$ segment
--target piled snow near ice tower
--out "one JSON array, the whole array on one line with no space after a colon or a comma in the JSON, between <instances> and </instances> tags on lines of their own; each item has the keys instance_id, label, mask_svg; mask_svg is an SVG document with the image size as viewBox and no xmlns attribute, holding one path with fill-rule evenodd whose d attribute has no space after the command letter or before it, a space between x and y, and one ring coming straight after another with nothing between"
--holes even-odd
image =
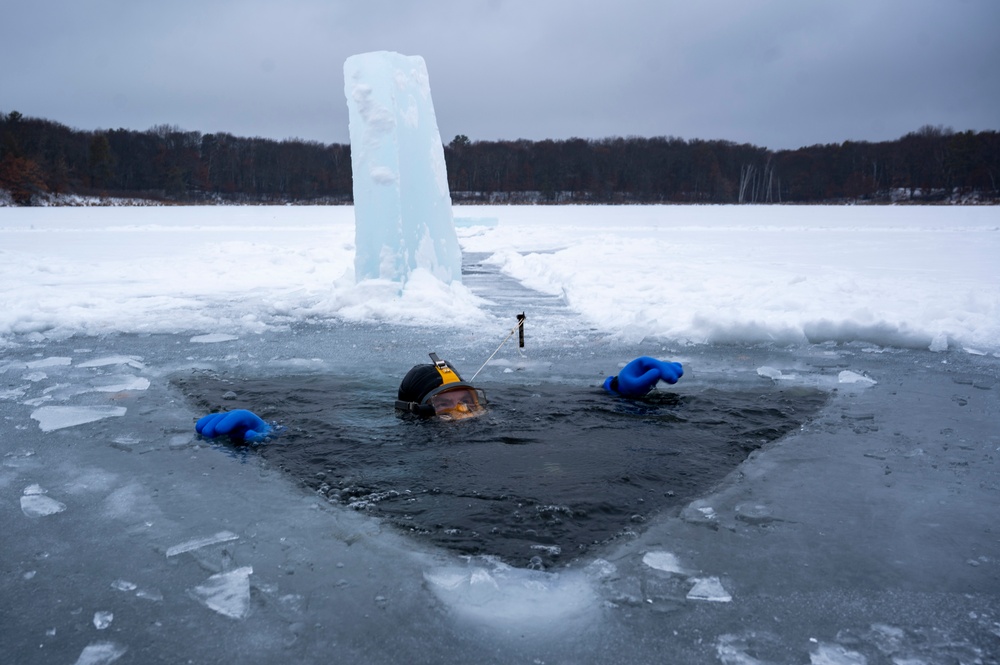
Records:
<instances>
[{"instance_id":1,"label":"piled snow near ice tower","mask_svg":"<svg viewBox=\"0 0 1000 665\"><path fill-rule=\"evenodd\" d=\"M380 278L403 283L415 268L425 268L445 283L461 280L461 252L454 228L443 148L432 103L427 70L422 57L382 51L351 56L344 64L345 90L348 104L352 160L356 234L355 274L357 281Z\"/></svg>"}]
</instances>

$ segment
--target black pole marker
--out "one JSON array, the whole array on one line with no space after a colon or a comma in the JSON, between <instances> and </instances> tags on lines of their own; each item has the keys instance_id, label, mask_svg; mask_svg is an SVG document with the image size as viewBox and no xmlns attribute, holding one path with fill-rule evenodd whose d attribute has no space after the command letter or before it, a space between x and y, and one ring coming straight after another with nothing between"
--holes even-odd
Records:
<instances>
[{"instance_id":1,"label":"black pole marker","mask_svg":"<svg viewBox=\"0 0 1000 665\"><path fill-rule=\"evenodd\" d=\"M522 348L524 347L524 327L525 315L523 312L517 316L519 333L519 347Z\"/></svg>"}]
</instances>

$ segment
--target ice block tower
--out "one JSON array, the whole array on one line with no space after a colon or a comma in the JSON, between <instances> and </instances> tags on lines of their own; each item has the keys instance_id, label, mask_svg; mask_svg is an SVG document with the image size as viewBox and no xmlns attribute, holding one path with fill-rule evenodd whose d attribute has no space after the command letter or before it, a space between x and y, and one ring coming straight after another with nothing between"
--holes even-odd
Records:
<instances>
[{"instance_id":1,"label":"ice block tower","mask_svg":"<svg viewBox=\"0 0 1000 665\"><path fill-rule=\"evenodd\" d=\"M351 56L344 63L345 92L348 103L356 229L355 275L357 281L368 279L386 279L403 283L415 268L426 268L445 283L461 280L461 253L454 227L443 148L432 102L426 65L422 57L382 51Z\"/></svg>"}]
</instances>

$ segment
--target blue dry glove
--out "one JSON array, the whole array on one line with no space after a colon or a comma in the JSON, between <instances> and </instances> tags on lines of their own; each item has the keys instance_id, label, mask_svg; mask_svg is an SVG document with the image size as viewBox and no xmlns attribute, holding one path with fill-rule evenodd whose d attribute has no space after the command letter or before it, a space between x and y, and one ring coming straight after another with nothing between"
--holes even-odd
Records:
<instances>
[{"instance_id":1,"label":"blue dry glove","mask_svg":"<svg viewBox=\"0 0 1000 665\"><path fill-rule=\"evenodd\" d=\"M653 358L644 356L635 359L628 363L617 376L609 376L604 383L604 388L610 393L628 397L640 397L645 395L660 379L672 385L683 375L682 364L675 362L663 361Z\"/></svg>"},{"instance_id":2,"label":"blue dry glove","mask_svg":"<svg viewBox=\"0 0 1000 665\"><path fill-rule=\"evenodd\" d=\"M249 410L240 409L227 412L209 414L198 420L196 424L196 431L207 439L228 434L232 438L246 442L261 442L271 431L271 427L261 418Z\"/></svg>"}]
</instances>

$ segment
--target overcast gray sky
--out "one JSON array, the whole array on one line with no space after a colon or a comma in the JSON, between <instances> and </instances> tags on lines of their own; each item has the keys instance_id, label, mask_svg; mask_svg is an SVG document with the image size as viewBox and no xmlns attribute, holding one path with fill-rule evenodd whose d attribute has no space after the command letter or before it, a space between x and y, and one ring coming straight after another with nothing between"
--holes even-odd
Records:
<instances>
[{"instance_id":1,"label":"overcast gray sky","mask_svg":"<svg viewBox=\"0 0 1000 665\"><path fill-rule=\"evenodd\" d=\"M9 0L0 15L0 111L50 119L78 129L146 129L163 123L194 131L347 143L348 127L342 64L352 54L385 49L425 57L441 136L446 141L461 133L475 140L668 135L689 139L724 139L777 149L848 140L889 140L929 124L964 130L1000 129L1000 0L423 0Z\"/></svg>"}]
</instances>

